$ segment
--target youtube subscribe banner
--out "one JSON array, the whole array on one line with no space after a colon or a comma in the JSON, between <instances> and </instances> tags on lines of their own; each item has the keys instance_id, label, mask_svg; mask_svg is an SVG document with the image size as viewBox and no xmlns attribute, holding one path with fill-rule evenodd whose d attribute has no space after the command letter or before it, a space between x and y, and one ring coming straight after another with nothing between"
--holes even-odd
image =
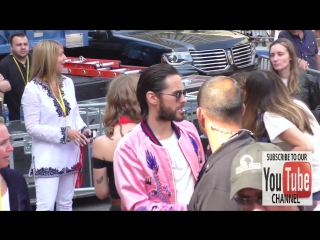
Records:
<instances>
[{"instance_id":1,"label":"youtube subscribe banner","mask_svg":"<svg viewBox=\"0 0 320 240\"><path fill-rule=\"evenodd\" d=\"M267 206L285 205L310 206L313 204L312 189L312 152L300 152L282 151L276 152L264 151L262 161L262 205Z\"/></svg>"}]
</instances>

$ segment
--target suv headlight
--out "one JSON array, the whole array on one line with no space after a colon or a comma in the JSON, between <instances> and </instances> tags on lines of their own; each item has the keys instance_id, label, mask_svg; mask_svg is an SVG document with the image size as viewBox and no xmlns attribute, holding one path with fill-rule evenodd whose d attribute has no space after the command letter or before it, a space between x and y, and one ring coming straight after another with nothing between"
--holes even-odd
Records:
<instances>
[{"instance_id":1,"label":"suv headlight","mask_svg":"<svg viewBox=\"0 0 320 240\"><path fill-rule=\"evenodd\" d=\"M192 63L193 60L191 54L188 52L173 52L171 53L166 53L162 55L162 62L169 63L167 64L174 65L182 65L188 63Z\"/></svg>"},{"instance_id":2,"label":"suv headlight","mask_svg":"<svg viewBox=\"0 0 320 240\"><path fill-rule=\"evenodd\" d=\"M254 43L252 42L250 43L251 47L252 59L253 64L254 63L258 62L257 61L257 57L256 56L257 52L256 51L256 47Z\"/></svg>"}]
</instances>

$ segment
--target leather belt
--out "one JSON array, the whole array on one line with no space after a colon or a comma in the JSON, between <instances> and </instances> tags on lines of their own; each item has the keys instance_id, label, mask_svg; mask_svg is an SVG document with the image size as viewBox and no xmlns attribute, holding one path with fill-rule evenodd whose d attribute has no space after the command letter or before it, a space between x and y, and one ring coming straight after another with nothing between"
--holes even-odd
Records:
<instances>
[{"instance_id":1,"label":"leather belt","mask_svg":"<svg viewBox=\"0 0 320 240\"><path fill-rule=\"evenodd\" d=\"M121 206L121 199L116 199L112 198L111 200L111 204L114 206Z\"/></svg>"}]
</instances>

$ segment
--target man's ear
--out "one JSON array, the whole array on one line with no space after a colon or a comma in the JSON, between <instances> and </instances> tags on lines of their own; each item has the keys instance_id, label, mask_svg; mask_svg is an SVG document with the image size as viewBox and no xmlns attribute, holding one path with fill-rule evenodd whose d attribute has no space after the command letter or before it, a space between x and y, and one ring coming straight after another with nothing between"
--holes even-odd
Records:
<instances>
[{"instance_id":1,"label":"man's ear","mask_svg":"<svg viewBox=\"0 0 320 240\"><path fill-rule=\"evenodd\" d=\"M242 116L244 116L246 109L246 107L244 103L242 106Z\"/></svg>"},{"instance_id":2,"label":"man's ear","mask_svg":"<svg viewBox=\"0 0 320 240\"><path fill-rule=\"evenodd\" d=\"M158 97L154 92L150 91L149 90L146 94L147 103L148 102L151 104L155 105L157 104L159 99L158 98Z\"/></svg>"},{"instance_id":3,"label":"man's ear","mask_svg":"<svg viewBox=\"0 0 320 240\"><path fill-rule=\"evenodd\" d=\"M205 121L203 109L200 107L198 107L196 111L196 113L199 125L200 125L204 128L205 123L204 123Z\"/></svg>"}]
</instances>

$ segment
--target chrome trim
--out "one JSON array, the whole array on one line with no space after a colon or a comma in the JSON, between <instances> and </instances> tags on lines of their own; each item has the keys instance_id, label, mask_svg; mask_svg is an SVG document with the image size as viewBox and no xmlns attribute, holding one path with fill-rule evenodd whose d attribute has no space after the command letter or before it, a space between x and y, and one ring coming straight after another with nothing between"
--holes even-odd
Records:
<instances>
[{"instance_id":1,"label":"chrome trim","mask_svg":"<svg viewBox=\"0 0 320 240\"><path fill-rule=\"evenodd\" d=\"M233 57L234 65L239 68L243 68L252 65L254 65L254 61L253 61L251 44L249 43L245 43L247 44L243 44L232 47L231 50Z\"/></svg>"},{"instance_id":2,"label":"chrome trim","mask_svg":"<svg viewBox=\"0 0 320 240\"><path fill-rule=\"evenodd\" d=\"M220 71L226 70L230 68L230 66L228 63L226 51L223 49L214 49L210 50L200 50L202 51L194 50L189 50L193 60L193 62L192 66L202 72L207 73L215 72Z\"/></svg>"}]
</instances>

